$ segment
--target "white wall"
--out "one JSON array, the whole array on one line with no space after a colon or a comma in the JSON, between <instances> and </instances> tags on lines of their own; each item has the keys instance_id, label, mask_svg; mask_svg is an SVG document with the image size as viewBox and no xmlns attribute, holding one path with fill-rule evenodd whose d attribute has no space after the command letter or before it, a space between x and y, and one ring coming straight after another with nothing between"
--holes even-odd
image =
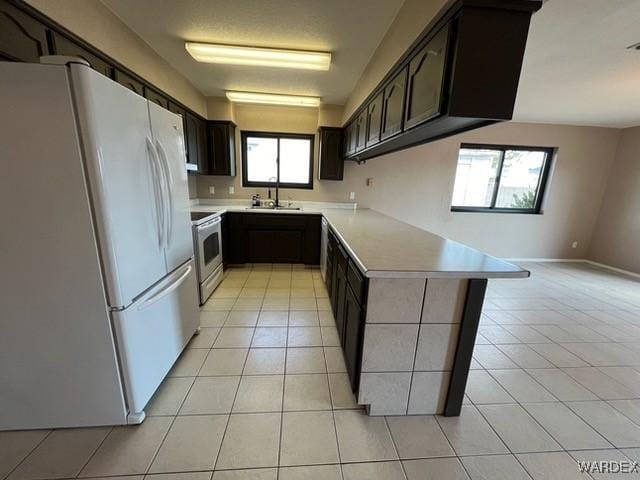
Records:
<instances>
[{"instance_id":1,"label":"white wall","mask_svg":"<svg viewBox=\"0 0 640 480\"><path fill-rule=\"evenodd\" d=\"M623 130L613 166L609 176L607 188L598 219L593 238L589 251L589 258L596 261L634 272L640 273L640 126Z\"/></svg>"},{"instance_id":2,"label":"white wall","mask_svg":"<svg viewBox=\"0 0 640 480\"><path fill-rule=\"evenodd\" d=\"M605 189L607 175L614 157L621 131L614 129L534 124L502 123L373 159L361 166L349 163L345 172L345 188L356 192L358 202L409 223L501 257L585 258ZM544 214L451 213L450 208L459 146L463 142L558 147L543 205ZM369 188L365 184L367 178L373 178L374 186ZM578 248L572 249L570 244L578 241Z\"/></svg>"}]
</instances>

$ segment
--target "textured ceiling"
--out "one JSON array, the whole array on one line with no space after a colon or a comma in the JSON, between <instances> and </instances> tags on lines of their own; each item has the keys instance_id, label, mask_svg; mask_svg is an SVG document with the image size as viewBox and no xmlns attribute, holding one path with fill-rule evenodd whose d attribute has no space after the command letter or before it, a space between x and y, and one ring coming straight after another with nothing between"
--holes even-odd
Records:
<instances>
[{"instance_id":1,"label":"textured ceiling","mask_svg":"<svg viewBox=\"0 0 640 480\"><path fill-rule=\"evenodd\" d=\"M103 0L104 4L158 53L182 73L206 96L222 96L225 90L239 90L321 96L324 103L344 103L397 13L404 0L231 0ZM202 64L191 58L184 48L184 40L245 45L329 51L334 54L329 72L321 72L273 68Z\"/></svg>"},{"instance_id":2,"label":"textured ceiling","mask_svg":"<svg viewBox=\"0 0 640 480\"><path fill-rule=\"evenodd\" d=\"M514 120L550 123L562 123L622 127L640 125L640 51L625 49L630 45L640 41L640 0L548 0L532 20L518 92Z\"/></svg>"}]
</instances>

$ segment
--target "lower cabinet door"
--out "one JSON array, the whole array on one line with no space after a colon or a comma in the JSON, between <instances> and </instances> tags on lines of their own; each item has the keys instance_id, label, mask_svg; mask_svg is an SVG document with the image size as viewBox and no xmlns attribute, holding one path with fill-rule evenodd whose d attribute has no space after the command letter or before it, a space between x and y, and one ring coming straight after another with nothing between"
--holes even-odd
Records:
<instances>
[{"instance_id":1,"label":"lower cabinet door","mask_svg":"<svg viewBox=\"0 0 640 480\"><path fill-rule=\"evenodd\" d=\"M331 259L330 254L328 253L326 264L325 283L328 294L331 302L331 297L333 278L333 270L334 270L332 257Z\"/></svg>"},{"instance_id":2,"label":"lower cabinet door","mask_svg":"<svg viewBox=\"0 0 640 480\"><path fill-rule=\"evenodd\" d=\"M355 393L358 387L361 364L361 355L363 326L362 309L358 303L350 287L346 287L343 316L344 320L344 330L343 347L346 366L353 392Z\"/></svg>"},{"instance_id":3,"label":"lower cabinet door","mask_svg":"<svg viewBox=\"0 0 640 480\"><path fill-rule=\"evenodd\" d=\"M303 254L303 232L299 230L247 230L248 250L248 261L254 263L301 263Z\"/></svg>"},{"instance_id":4,"label":"lower cabinet door","mask_svg":"<svg viewBox=\"0 0 640 480\"><path fill-rule=\"evenodd\" d=\"M334 313L336 321L336 325L341 343L344 347L345 311L345 302L347 286L347 280L346 273L338 262L335 267L336 271L335 280L335 311Z\"/></svg>"}]
</instances>

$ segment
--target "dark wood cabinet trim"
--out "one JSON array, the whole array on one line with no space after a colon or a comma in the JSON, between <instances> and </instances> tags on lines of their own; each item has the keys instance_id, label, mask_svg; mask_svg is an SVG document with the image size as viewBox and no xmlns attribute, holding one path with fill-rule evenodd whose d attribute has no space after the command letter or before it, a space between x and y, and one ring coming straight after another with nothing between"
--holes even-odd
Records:
<instances>
[{"instance_id":1,"label":"dark wood cabinet trim","mask_svg":"<svg viewBox=\"0 0 640 480\"><path fill-rule=\"evenodd\" d=\"M0 13L0 26L7 25L4 31L7 36L11 28L20 34L22 38L27 39L27 45L24 46L25 50L31 50L28 59L17 57L15 52L5 51L0 47L0 59L4 59L14 61L36 61L40 56L47 55L51 50L49 43L49 37L47 28L39 22L12 5L5 2Z\"/></svg>"},{"instance_id":2,"label":"dark wood cabinet trim","mask_svg":"<svg viewBox=\"0 0 640 480\"><path fill-rule=\"evenodd\" d=\"M344 127L347 131L345 147L345 159L359 162L375 157L512 118L515 96L531 14L542 7L542 0L450 0L399 59L346 122ZM414 118L407 118L408 87L406 83L403 99L402 125L388 125L386 120L390 87L399 74L406 71L411 63L422 50L444 28L448 28L448 34L439 107L432 113L427 112ZM356 151L353 144L354 129L360 116L382 91L384 95L383 116L380 140ZM485 90L492 88L500 95L478 95L477 80L475 73L480 66L492 74L482 80Z\"/></svg>"},{"instance_id":3,"label":"dark wood cabinet trim","mask_svg":"<svg viewBox=\"0 0 640 480\"><path fill-rule=\"evenodd\" d=\"M114 71L110 78L117 80L115 71L122 72L145 86L158 92L169 101L180 106L202 120L206 121L206 118L191 109L154 85L122 64L112 57L106 54L58 23L45 15L38 10L22 0L0 0L0 3L10 5L43 25L43 27L50 31L61 35L97 57L112 65ZM55 46L49 41L47 41L46 50L41 53L45 55L55 54Z\"/></svg>"}]
</instances>

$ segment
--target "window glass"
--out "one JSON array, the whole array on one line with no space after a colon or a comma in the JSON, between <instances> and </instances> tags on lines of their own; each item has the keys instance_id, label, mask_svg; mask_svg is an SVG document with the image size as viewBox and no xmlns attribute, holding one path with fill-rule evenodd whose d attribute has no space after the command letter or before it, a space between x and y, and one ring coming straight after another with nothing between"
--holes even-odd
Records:
<instances>
[{"instance_id":1,"label":"window glass","mask_svg":"<svg viewBox=\"0 0 640 480\"><path fill-rule=\"evenodd\" d=\"M542 193L547 179L551 156L553 152L552 148L536 148L491 146L463 144L459 151L451 208L454 211L465 211L539 213Z\"/></svg>"},{"instance_id":2,"label":"window glass","mask_svg":"<svg viewBox=\"0 0 640 480\"><path fill-rule=\"evenodd\" d=\"M241 132L243 151L243 186L252 187L263 187L272 186L279 182L282 188L312 188L313 147L314 135L298 134L281 134L257 132Z\"/></svg>"},{"instance_id":3,"label":"window glass","mask_svg":"<svg viewBox=\"0 0 640 480\"><path fill-rule=\"evenodd\" d=\"M507 150L505 154L496 203L496 207L501 208L521 208L530 209L535 208L538 185L544 164L546 153L539 151Z\"/></svg>"},{"instance_id":4,"label":"window glass","mask_svg":"<svg viewBox=\"0 0 640 480\"><path fill-rule=\"evenodd\" d=\"M247 179L251 182L264 182L275 181L277 176L277 159L278 141L276 138L254 137L246 137L246 147Z\"/></svg>"},{"instance_id":5,"label":"window glass","mask_svg":"<svg viewBox=\"0 0 640 480\"><path fill-rule=\"evenodd\" d=\"M452 204L456 206L467 206L490 207L491 205L493 194L502 152L494 150L468 149L462 148L459 153L455 184Z\"/></svg>"},{"instance_id":6,"label":"window glass","mask_svg":"<svg viewBox=\"0 0 640 480\"><path fill-rule=\"evenodd\" d=\"M309 166L311 142L307 139L300 139L282 138L280 141L280 182L285 183L294 183L305 184L309 182Z\"/></svg>"}]
</instances>

